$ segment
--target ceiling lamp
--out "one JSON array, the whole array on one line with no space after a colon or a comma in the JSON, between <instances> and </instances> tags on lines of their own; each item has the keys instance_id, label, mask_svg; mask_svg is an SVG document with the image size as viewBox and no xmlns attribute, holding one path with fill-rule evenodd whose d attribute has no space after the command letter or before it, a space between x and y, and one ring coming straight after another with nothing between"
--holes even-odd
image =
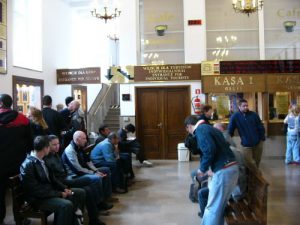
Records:
<instances>
[{"instance_id":1,"label":"ceiling lamp","mask_svg":"<svg viewBox=\"0 0 300 225\"><path fill-rule=\"evenodd\" d=\"M104 13L102 14L98 12L96 8L94 8L91 12L92 16L97 18L100 19L104 19L105 21L106 24L107 22L107 20L113 19L120 16L121 12L122 11L117 9L119 8L115 8L113 13L108 13L107 6L105 6L104 9Z\"/></svg>"},{"instance_id":2,"label":"ceiling lamp","mask_svg":"<svg viewBox=\"0 0 300 225\"><path fill-rule=\"evenodd\" d=\"M232 2L233 8L235 11L236 12L244 13L248 15L249 16L250 14L255 12L259 10L257 9L262 9L263 5L263 0L233 0Z\"/></svg>"}]
</instances>

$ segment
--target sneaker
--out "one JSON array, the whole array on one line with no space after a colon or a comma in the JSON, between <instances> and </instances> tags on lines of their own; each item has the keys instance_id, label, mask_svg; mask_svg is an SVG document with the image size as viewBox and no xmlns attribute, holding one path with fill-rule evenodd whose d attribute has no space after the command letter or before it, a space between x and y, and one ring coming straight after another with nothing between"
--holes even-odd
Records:
<instances>
[{"instance_id":1,"label":"sneaker","mask_svg":"<svg viewBox=\"0 0 300 225\"><path fill-rule=\"evenodd\" d=\"M149 161L145 160L144 160L142 164L147 167L152 167L153 165L154 164Z\"/></svg>"}]
</instances>

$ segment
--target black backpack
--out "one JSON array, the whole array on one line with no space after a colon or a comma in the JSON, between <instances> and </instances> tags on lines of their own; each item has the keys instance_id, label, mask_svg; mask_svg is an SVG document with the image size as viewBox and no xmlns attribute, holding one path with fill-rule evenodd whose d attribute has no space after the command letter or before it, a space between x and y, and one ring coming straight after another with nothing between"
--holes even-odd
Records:
<instances>
[{"instance_id":1,"label":"black backpack","mask_svg":"<svg viewBox=\"0 0 300 225\"><path fill-rule=\"evenodd\" d=\"M208 175L204 175L206 176L200 177L195 176L191 185L190 184L189 199L194 203L198 203L198 193L199 189L203 188L208 186Z\"/></svg>"}]
</instances>

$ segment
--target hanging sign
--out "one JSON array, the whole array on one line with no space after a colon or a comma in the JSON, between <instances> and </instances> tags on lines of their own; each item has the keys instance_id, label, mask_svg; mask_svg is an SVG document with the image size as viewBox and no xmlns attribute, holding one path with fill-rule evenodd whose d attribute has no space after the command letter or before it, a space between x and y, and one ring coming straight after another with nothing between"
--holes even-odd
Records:
<instances>
[{"instance_id":1,"label":"hanging sign","mask_svg":"<svg viewBox=\"0 0 300 225\"><path fill-rule=\"evenodd\" d=\"M57 69L57 84L98 84L101 82L100 75L100 67L88 67L90 68L70 69Z\"/></svg>"}]
</instances>

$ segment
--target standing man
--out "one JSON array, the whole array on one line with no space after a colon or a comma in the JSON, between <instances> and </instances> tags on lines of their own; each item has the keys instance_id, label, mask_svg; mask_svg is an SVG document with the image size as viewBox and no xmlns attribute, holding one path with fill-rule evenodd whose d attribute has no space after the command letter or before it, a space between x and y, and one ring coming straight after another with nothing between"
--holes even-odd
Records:
<instances>
[{"instance_id":1,"label":"standing man","mask_svg":"<svg viewBox=\"0 0 300 225\"><path fill-rule=\"evenodd\" d=\"M209 192L207 204L203 216L202 225L224 225L224 211L231 194L237 183L239 171L238 166L233 153L230 148L228 143L225 140L221 132L209 125L203 123L202 119L199 122L195 116L190 116L185 119L185 126L189 133L195 135L199 149L201 149L202 154L200 166L196 174L200 177L206 176L210 168L213 173L211 182L209 185Z\"/></svg>"},{"instance_id":2,"label":"standing man","mask_svg":"<svg viewBox=\"0 0 300 225\"><path fill-rule=\"evenodd\" d=\"M9 176L13 176L19 173L19 169L21 164L25 159L26 155L32 148L32 139L30 127L29 119L22 114L16 111L11 109L12 103L12 99L10 95L4 94L0 94L0 224L2 224L4 220L6 212L5 197L6 189Z\"/></svg>"},{"instance_id":3,"label":"standing man","mask_svg":"<svg viewBox=\"0 0 300 225\"><path fill-rule=\"evenodd\" d=\"M43 97L43 108L42 110L43 116L48 126L50 134L53 134L57 136L57 137L61 137L61 133L64 128L65 128L65 124L63 118L60 114L60 113L53 109L52 108L52 100L51 96L47 95Z\"/></svg>"},{"instance_id":4,"label":"standing man","mask_svg":"<svg viewBox=\"0 0 300 225\"><path fill-rule=\"evenodd\" d=\"M70 108L70 103L75 99L71 96L67 96L65 100L66 108L65 108L59 112L63 118L67 127L70 125L71 119L71 112L72 110Z\"/></svg>"},{"instance_id":5,"label":"standing man","mask_svg":"<svg viewBox=\"0 0 300 225\"><path fill-rule=\"evenodd\" d=\"M259 118L258 114L254 112L249 110L247 100L241 99L238 104L239 111L235 113L231 116L230 121L228 128L228 132L232 137L236 128L237 129L241 138L241 144L243 148L243 152L246 163L250 163L258 169L261 160L263 148L263 142L265 139L265 130L260 118Z\"/></svg>"}]
</instances>

